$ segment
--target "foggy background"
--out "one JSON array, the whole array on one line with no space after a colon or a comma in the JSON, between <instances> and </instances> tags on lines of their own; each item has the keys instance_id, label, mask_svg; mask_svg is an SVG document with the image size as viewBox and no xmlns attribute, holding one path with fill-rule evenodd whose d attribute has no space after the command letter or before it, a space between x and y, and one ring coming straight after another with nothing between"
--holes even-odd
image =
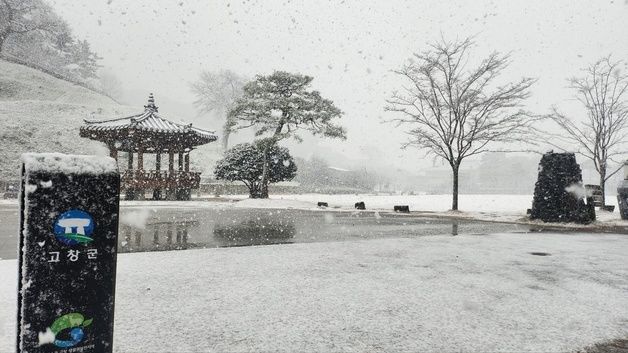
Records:
<instances>
[{"instance_id":1,"label":"foggy background","mask_svg":"<svg viewBox=\"0 0 628 353\"><path fill-rule=\"evenodd\" d=\"M102 56L103 71L116 76L123 86L122 102L141 110L149 92L153 92L162 113L169 118L181 118L220 132L222 122L209 115L199 116L193 104L195 98L189 86L203 70L215 71L227 69L250 78L277 70L303 73L314 77L313 86L345 112L342 123L348 130L348 140L342 141L308 138L301 144L290 142L286 144L297 157L320 156L334 166L351 169L374 168L382 170L403 185L412 184L414 177L428 174L447 179L449 167L417 150L400 150L400 145L405 139L403 130L385 121L393 116L383 111L385 101L403 81L390 71L399 68L413 53L427 49L426 44L444 37L449 40L474 35L477 46L471 56L481 59L494 50L511 54L511 64L498 81L503 83L526 76L538 78L526 108L537 114L547 113L553 104L572 116L585 113L567 87L566 79L603 56L613 53L613 59L628 62L628 1L443 1L212 1L198 0L170 1L164 0L140 1L103 0L93 1L54 0L49 2L70 25L77 35L88 40L94 50ZM530 170L530 186L535 182L539 154L512 154L510 164L521 165L522 170L512 170L511 175ZM464 169L482 167L481 157L463 164ZM229 145L248 140L251 135L234 134ZM585 169L583 176L586 182L596 182L595 174ZM584 157L577 156L579 163L586 169ZM486 155L485 161L504 157ZM611 181L608 190L614 192L616 183Z\"/></svg>"}]
</instances>

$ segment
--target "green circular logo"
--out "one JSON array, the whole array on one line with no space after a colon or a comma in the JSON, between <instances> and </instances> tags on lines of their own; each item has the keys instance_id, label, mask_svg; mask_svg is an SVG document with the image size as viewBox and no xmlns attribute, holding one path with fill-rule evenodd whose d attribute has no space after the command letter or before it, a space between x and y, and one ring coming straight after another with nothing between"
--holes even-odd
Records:
<instances>
[{"instance_id":1,"label":"green circular logo","mask_svg":"<svg viewBox=\"0 0 628 353\"><path fill-rule=\"evenodd\" d=\"M72 347L81 342L84 337L84 333L83 329L91 324L93 319L85 320L83 315L79 313L69 313L57 318L51 326L50 329L55 336L54 345L61 348L65 348ZM56 337L60 334L65 335L69 337L69 339L59 339Z\"/></svg>"}]
</instances>

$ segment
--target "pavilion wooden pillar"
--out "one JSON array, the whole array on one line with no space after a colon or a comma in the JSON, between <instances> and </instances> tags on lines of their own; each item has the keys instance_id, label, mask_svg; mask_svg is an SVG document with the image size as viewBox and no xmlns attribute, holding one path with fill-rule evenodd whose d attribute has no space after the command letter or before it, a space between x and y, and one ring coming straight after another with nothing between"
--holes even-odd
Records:
<instances>
[{"instance_id":1,"label":"pavilion wooden pillar","mask_svg":"<svg viewBox=\"0 0 628 353\"><path fill-rule=\"evenodd\" d=\"M143 170L143 150L139 150L138 152L137 169L139 170Z\"/></svg>"},{"instance_id":2,"label":"pavilion wooden pillar","mask_svg":"<svg viewBox=\"0 0 628 353\"><path fill-rule=\"evenodd\" d=\"M117 163L118 157L118 150L113 145L109 145L108 148L109 148L110 156L110 157L115 159Z\"/></svg>"},{"instance_id":3,"label":"pavilion wooden pillar","mask_svg":"<svg viewBox=\"0 0 628 353\"><path fill-rule=\"evenodd\" d=\"M138 149L137 156L137 169L138 173L137 177L140 181L144 179L143 172L143 151L142 149ZM136 195L135 196L137 200L144 200L145 198L145 191L146 191L143 187L139 186L135 191Z\"/></svg>"},{"instance_id":4,"label":"pavilion wooden pillar","mask_svg":"<svg viewBox=\"0 0 628 353\"><path fill-rule=\"evenodd\" d=\"M130 151L128 153L128 170L133 170L133 160L134 158L133 153L134 152Z\"/></svg>"},{"instance_id":5,"label":"pavilion wooden pillar","mask_svg":"<svg viewBox=\"0 0 628 353\"><path fill-rule=\"evenodd\" d=\"M161 153L160 151L156 151L155 156L155 177L159 180L161 180L163 176L161 174ZM159 187L155 187L153 190L153 200L161 200L162 198L162 194L163 190ZM155 231L158 232L158 230Z\"/></svg>"},{"instance_id":6,"label":"pavilion wooden pillar","mask_svg":"<svg viewBox=\"0 0 628 353\"><path fill-rule=\"evenodd\" d=\"M179 152L178 155L178 169L179 171L183 171L184 169L184 152Z\"/></svg>"},{"instance_id":7,"label":"pavilion wooden pillar","mask_svg":"<svg viewBox=\"0 0 628 353\"><path fill-rule=\"evenodd\" d=\"M169 200L176 200L176 188L171 184L176 181L170 180L169 181L169 185L166 190L166 199ZM174 173L174 151L170 150L169 153L169 178L172 178Z\"/></svg>"},{"instance_id":8,"label":"pavilion wooden pillar","mask_svg":"<svg viewBox=\"0 0 628 353\"><path fill-rule=\"evenodd\" d=\"M183 169L187 172L189 172L190 166L190 161L189 152L185 154L185 169Z\"/></svg>"},{"instance_id":9,"label":"pavilion wooden pillar","mask_svg":"<svg viewBox=\"0 0 628 353\"><path fill-rule=\"evenodd\" d=\"M131 150L126 154L128 155L127 162L128 162L127 167L127 173L125 173L126 177L129 178L134 179L135 176L133 170L133 166L134 160L133 151ZM126 200L135 200L136 198L136 193L134 189L130 187L126 186Z\"/></svg>"}]
</instances>

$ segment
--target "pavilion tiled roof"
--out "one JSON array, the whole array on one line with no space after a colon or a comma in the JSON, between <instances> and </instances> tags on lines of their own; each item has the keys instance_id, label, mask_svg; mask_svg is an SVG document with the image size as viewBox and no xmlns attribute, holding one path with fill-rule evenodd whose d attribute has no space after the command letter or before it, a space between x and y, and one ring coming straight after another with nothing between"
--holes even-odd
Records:
<instances>
[{"instance_id":1,"label":"pavilion tiled roof","mask_svg":"<svg viewBox=\"0 0 628 353\"><path fill-rule=\"evenodd\" d=\"M148 104L143 113L121 118L117 118L105 120L94 120L84 119L86 125L82 128L88 131L113 131L131 128L135 130L141 130L167 134L188 133L192 133L211 141L218 139L214 131L205 130L192 126L192 124L182 124L173 122L161 116L158 112L158 108L154 103L154 99L151 93Z\"/></svg>"}]
</instances>

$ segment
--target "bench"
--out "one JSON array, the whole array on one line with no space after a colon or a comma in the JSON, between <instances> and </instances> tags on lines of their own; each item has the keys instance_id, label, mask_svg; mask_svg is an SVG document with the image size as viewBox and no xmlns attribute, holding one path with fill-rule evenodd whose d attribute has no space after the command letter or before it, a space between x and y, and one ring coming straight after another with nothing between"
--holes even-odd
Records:
<instances>
[{"instance_id":1,"label":"bench","mask_svg":"<svg viewBox=\"0 0 628 353\"><path fill-rule=\"evenodd\" d=\"M410 212L409 207L408 205L395 205L393 208L395 213L396 212L401 212L408 213Z\"/></svg>"},{"instance_id":2,"label":"bench","mask_svg":"<svg viewBox=\"0 0 628 353\"><path fill-rule=\"evenodd\" d=\"M613 212L615 205L604 205L602 200L603 200L602 190L600 186L591 184L586 184L585 186L586 194L592 198L594 206L602 209L606 211Z\"/></svg>"}]
</instances>

